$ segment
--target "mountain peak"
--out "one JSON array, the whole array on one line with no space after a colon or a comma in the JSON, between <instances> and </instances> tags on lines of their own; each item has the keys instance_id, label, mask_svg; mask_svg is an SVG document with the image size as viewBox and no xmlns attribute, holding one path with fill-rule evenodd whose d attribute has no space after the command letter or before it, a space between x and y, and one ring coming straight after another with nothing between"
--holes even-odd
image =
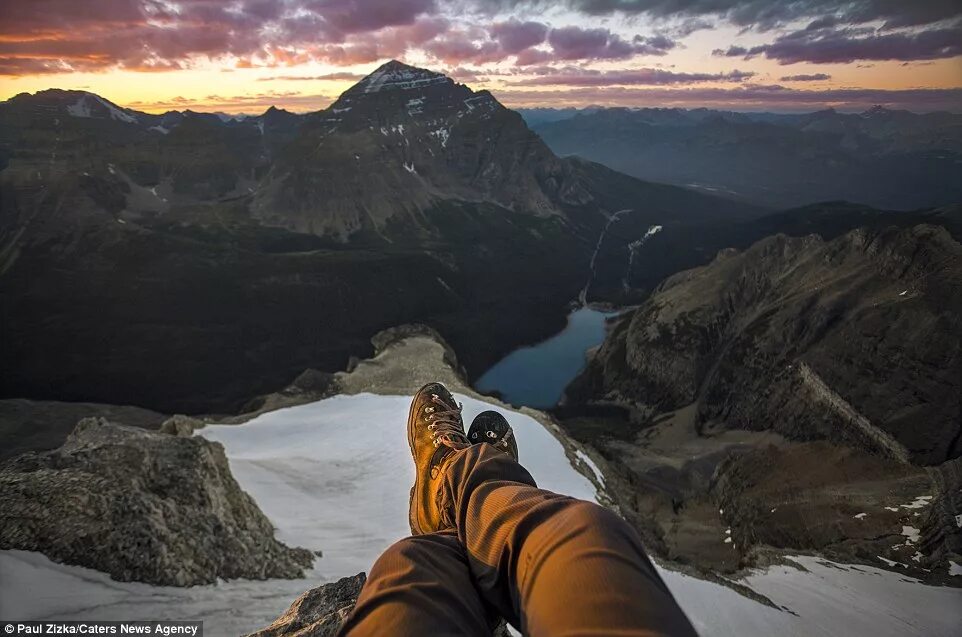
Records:
<instances>
[{"instance_id":1,"label":"mountain peak","mask_svg":"<svg viewBox=\"0 0 962 637\"><path fill-rule=\"evenodd\" d=\"M408 65L396 60L392 60L380 66L349 90L367 93L375 93L388 91L416 89L435 84L449 83L453 85L453 80L442 74L425 69Z\"/></svg>"}]
</instances>

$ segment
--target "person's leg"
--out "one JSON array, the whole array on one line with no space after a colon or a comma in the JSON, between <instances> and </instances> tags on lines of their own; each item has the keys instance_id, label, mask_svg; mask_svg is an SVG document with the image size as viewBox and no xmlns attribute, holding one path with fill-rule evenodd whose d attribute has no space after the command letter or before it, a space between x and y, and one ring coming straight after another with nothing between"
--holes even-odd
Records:
<instances>
[{"instance_id":1,"label":"person's leg","mask_svg":"<svg viewBox=\"0 0 962 637\"><path fill-rule=\"evenodd\" d=\"M405 538L388 548L374 564L352 612L339 632L340 636L360 637L379 635L422 637L427 636L491 637L495 619L485 606L473 581L463 547L453 530Z\"/></svg>"},{"instance_id":2,"label":"person's leg","mask_svg":"<svg viewBox=\"0 0 962 637\"><path fill-rule=\"evenodd\" d=\"M534 637L568 635L589 636L679 635L690 636L696 633L648 559L636 532L622 518L598 505L538 489L529 473L508 455L482 443L456 452L445 468L442 506L449 509L460 539L465 546L476 582L485 599L526 635Z\"/></svg>"}]
</instances>

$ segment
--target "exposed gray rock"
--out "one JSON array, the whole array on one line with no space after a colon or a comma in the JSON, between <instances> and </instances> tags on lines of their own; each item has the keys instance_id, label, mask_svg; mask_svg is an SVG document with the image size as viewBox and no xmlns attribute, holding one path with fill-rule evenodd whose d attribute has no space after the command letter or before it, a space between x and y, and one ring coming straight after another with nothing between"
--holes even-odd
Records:
<instances>
[{"instance_id":1,"label":"exposed gray rock","mask_svg":"<svg viewBox=\"0 0 962 637\"><path fill-rule=\"evenodd\" d=\"M185 415L177 414L166 420L162 423L159 429L162 433L184 437L188 437L192 436L194 430L204 426L203 422Z\"/></svg>"},{"instance_id":2,"label":"exposed gray rock","mask_svg":"<svg viewBox=\"0 0 962 637\"><path fill-rule=\"evenodd\" d=\"M376 356L386 351L389 347L412 337L421 336L430 338L437 342L443 349L443 362L463 377L467 376L463 368L459 365L456 353L443 337L432 327L422 324L405 324L378 332L371 340Z\"/></svg>"},{"instance_id":3,"label":"exposed gray rock","mask_svg":"<svg viewBox=\"0 0 962 637\"><path fill-rule=\"evenodd\" d=\"M296 599L285 613L268 626L249 635L249 637L329 637L335 635L353 608L366 580L366 573L360 573L309 590Z\"/></svg>"},{"instance_id":4,"label":"exposed gray rock","mask_svg":"<svg viewBox=\"0 0 962 637\"><path fill-rule=\"evenodd\" d=\"M588 368L569 391L572 400L613 402L629 407L641 420L694 403L696 426L749 430L773 430L793 440L832 439L901 461L934 466L962 454L961 398L962 394L962 247L944 228L921 226L872 232L858 229L827 243L815 235L802 238L770 236L743 252L724 251L709 265L672 276L635 312L618 324Z\"/></svg>"},{"instance_id":5,"label":"exposed gray rock","mask_svg":"<svg viewBox=\"0 0 962 637\"><path fill-rule=\"evenodd\" d=\"M921 525L920 551L929 558L927 564L945 576L948 572L949 561L958 564L962 563L962 459L954 459L929 472L938 490L926 512Z\"/></svg>"},{"instance_id":6,"label":"exposed gray rock","mask_svg":"<svg viewBox=\"0 0 962 637\"><path fill-rule=\"evenodd\" d=\"M197 437L182 437L109 423L100 417L81 420L62 447L45 453L27 453L0 465L0 548L42 552L53 560L102 570L118 580L182 586L212 583L221 578L299 578L314 559L309 550L288 547L274 539L272 524L232 477L222 445Z\"/></svg>"},{"instance_id":7,"label":"exposed gray rock","mask_svg":"<svg viewBox=\"0 0 962 637\"><path fill-rule=\"evenodd\" d=\"M619 320L584 372L568 389L566 431L597 448L608 461L607 486L627 518L638 527L651 551L673 561L728 573L763 564L769 553L811 551L842 561L897 565L899 571L938 582L962 547L958 536L960 427L962 339L962 247L942 228L922 225L906 229L856 230L828 242L815 235L799 238L772 235L742 252L725 249L710 265L671 276L637 309Z\"/></svg>"}]
</instances>

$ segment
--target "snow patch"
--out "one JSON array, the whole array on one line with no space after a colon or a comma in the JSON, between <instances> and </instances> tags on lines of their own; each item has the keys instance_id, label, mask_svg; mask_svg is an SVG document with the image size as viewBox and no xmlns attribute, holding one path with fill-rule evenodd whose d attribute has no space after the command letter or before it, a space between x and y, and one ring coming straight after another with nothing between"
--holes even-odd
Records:
<instances>
[{"instance_id":1,"label":"snow patch","mask_svg":"<svg viewBox=\"0 0 962 637\"><path fill-rule=\"evenodd\" d=\"M149 130L154 130L164 135L166 135L170 133L169 129L159 125L155 126L151 126Z\"/></svg>"},{"instance_id":2,"label":"snow patch","mask_svg":"<svg viewBox=\"0 0 962 637\"><path fill-rule=\"evenodd\" d=\"M408 114L412 116L419 114L423 112L423 106L425 99L424 97L419 97L408 100L406 107Z\"/></svg>"},{"instance_id":3,"label":"snow patch","mask_svg":"<svg viewBox=\"0 0 962 637\"><path fill-rule=\"evenodd\" d=\"M128 123L138 123L137 118L113 105L97 95L86 93L80 97L76 103L67 107L68 114L75 117L88 118L93 118L94 114L91 108L92 103L100 105L112 119Z\"/></svg>"},{"instance_id":4,"label":"snow patch","mask_svg":"<svg viewBox=\"0 0 962 637\"><path fill-rule=\"evenodd\" d=\"M902 530L901 534L907 538L905 545L913 544L918 542L920 538L920 529L910 526L902 526Z\"/></svg>"},{"instance_id":5,"label":"snow patch","mask_svg":"<svg viewBox=\"0 0 962 637\"><path fill-rule=\"evenodd\" d=\"M605 485L605 478L600 469L590 457L580 449L576 449L575 452L576 457L583 462L589 467L600 485Z\"/></svg>"},{"instance_id":6,"label":"snow patch","mask_svg":"<svg viewBox=\"0 0 962 637\"><path fill-rule=\"evenodd\" d=\"M429 132L429 135L436 138L440 141L442 148L446 148L450 133L447 128L439 128L439 129Z\"/></svg>"},{"instance_id":7,"label":"snow patch","mask_svg":"<svg viewBox=\"0 0 962 637\"><path fill-rule=\"evenodd\" d=\"M885 558L881 556L876 556L880 561L891 567L898 565L904 568L908 567L904 564Z\"/></svg>"},{"instance_id":8,"label":"snow patch","mask_svg":"<svg viewBox=\"0 0 962 637\"><path fill-rule=\"evenodd\" d=\"M906 509L911 510L920 509L931 504L931 501L934 496L928 495L923 495L915 498L911 503L901 504L895 507L887 506L883 508L897 513L900 509Z\"/></svg>"},{"instance_id":9,"label":"snow patch","mask_svg":"<svg viewBox=\"0 0 962 637\"><path fill-rule=\"evenodd\" d=\"M862 512L864 513L855 514L854 519L863 520L866 516L867 518L867 513Z\"/></svg>"},{"instance_id":10,"label":"snow patch","mask_svg":"<svg viewBox=\"0 0 962 637\"><path fill-rule=\"evenodd\" d=\"M75 104L67 106L67 110L68 114L75 117L88 118L92 117L89 105L86 99L87 95L83 95Z\"/></svg>"},{"instance_id":11,"label":"snow patch","mask_svg":"<svg viewBox=\"0 0 962 637\"><path fill-rule=\"evenodd\" d=\"M410 163L404 162L403 166L405 170L412 174L418 174L413 164L414 163Z\"/></svg>"}]
</instances>

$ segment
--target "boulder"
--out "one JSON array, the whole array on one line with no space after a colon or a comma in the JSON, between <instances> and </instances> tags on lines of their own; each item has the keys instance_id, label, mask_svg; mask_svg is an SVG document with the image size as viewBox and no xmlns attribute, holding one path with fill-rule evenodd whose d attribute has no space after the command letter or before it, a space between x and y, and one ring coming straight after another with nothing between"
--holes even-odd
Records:
<instances>
[{"instance_id":1,"label":"boulder","mask_svg":"<svg viewBox=\"0 0 962 637\"><path fill-rule=\"evenodd\" d=\"M100 417L81 420L61 447L48 452L23 454L0 465L0 548L42 552L54 561L101 570L120 581L139 581L159 585L189 586L236 578L257 579L302 577L315 558L309 550L288 547L275 539L271 523L233 478L222 445L197 437L176 436L111 423Z\"/></svg>"},{"instance_id":2,"label":"boulder","mask_svg":"<svg viewBox=\"0 0 962 637\"><path fill-rule=\"evenodd\" d=\"M189 437L193 435L193 431L204 426L203 422L185 415L178 414L173 416L162 423L159 429L161 432L176 436Z\"/></svg>"},{"instance_id":3,"label":"boulder","mask_svg":"<svg viewBox=\"0 0 962 637\"><path fill-rule=\"evenodd\" d=\"M360 573L354 576L345 577L337 581L314 588L304 593L293 602L287 611L268 626L251 634L247 637L326 637L335 635L353 608L366 579L366 573Z\"/></svg>"}]
</instances>

